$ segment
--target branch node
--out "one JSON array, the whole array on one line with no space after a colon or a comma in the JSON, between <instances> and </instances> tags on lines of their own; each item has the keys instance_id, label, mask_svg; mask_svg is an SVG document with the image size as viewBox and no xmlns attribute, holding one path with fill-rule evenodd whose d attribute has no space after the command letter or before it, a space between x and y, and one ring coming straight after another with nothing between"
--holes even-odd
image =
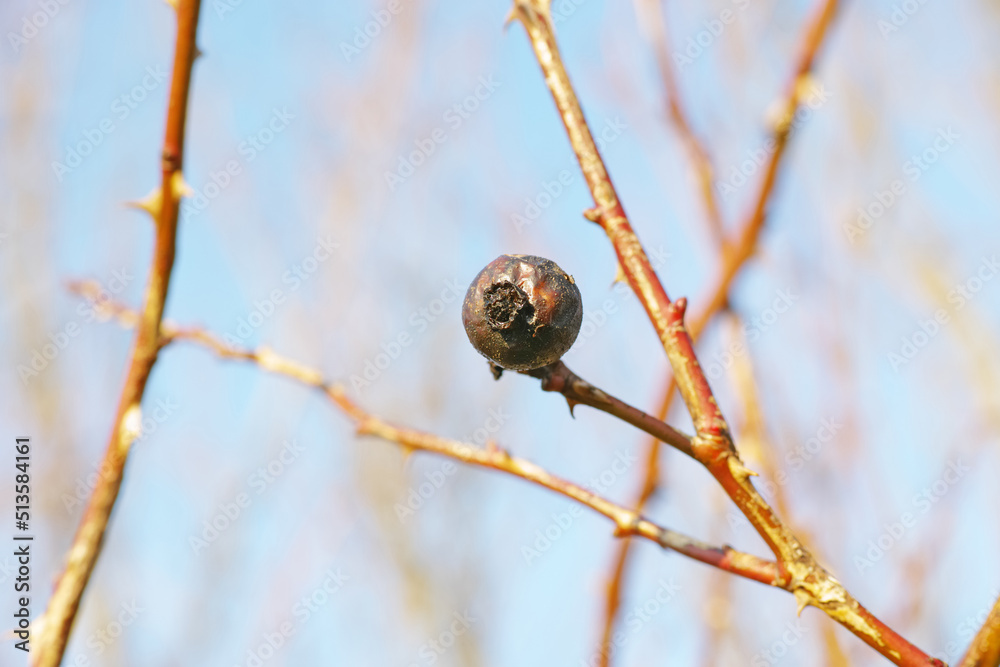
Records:
<instances>
[{"instance_id":1,"label":"branch node","mask_svg":"<svg viewBox=\"0 0 1000 667\"><path fill-rule=\"evenodd\" d=\"M356 424L355 433L357 436L370 435L374 433L376 424L369 416L363 416L358 418Z\"/></svg>"},{"instance_id":2,"label":"branch node","mask_svg":"<svg viewBox=\"0 0 1000 667\"><path fill-rule=\"evenodd\" d=\"M603 210L600 207L596 206L595 207L589 208L583 211L583 216L588 220L596 224L600 224L600 222L604 214Z\"/></svg>"},{"instance_id":3,"label":"branch node","mask_svg":"<svg viewBox=\"0 0 1000 667\"><path fill-rule=\"evenodd\" d=\"M793 590L793 594L797 602L797 616L801 616L802 611L808 606L813 605L813 599L810 593L800 587Z\"/></svg>"},{"instance_id":4,"label":"branch node","mask_svg":"<svg viewBox=\"0 0 1000 667\"><path fill-rule=\"evenodd\" d=\"M667 307L675 313L678 320L683 321L685 315L688 302L686 297L680 297Z\"/></svg>"},{"instance_id":5,"label":"branch node","mask_svg":"<svg viewBox=\"0 0 1000 667\"><path fill-rule=\"evenodd\" d=\"M126 451L130 448L131 444L141 437L142 433L142 418L141 405L137 402L129 406L123 415L119 440L118 445L120 451Z\"/></svg>"},{"instance_id":6,"label":"branch node","mask_svg":"<svg viewBox=\"0 0 1000 667\"><path fill-rule=\"evenodd\" d=\"M641 517L635 512L632 511L623 513L625 517L620 516L616 518L616 526L612 535L617 538L627 537L633 535L638 534L638 525Z\"/></svg>"},{"instance_id":7,"label":"branch node","mask_svg":"<svg viewBox=\"0 0 1000 667\"><path fill-rule=\"evenodd\" d=\"M746 482L751 477L759 476L758 474L744 465L737 454L733 453L733 455L728 458L728 465L733 477L742 482Z\"/></svg>"}]
</instances>

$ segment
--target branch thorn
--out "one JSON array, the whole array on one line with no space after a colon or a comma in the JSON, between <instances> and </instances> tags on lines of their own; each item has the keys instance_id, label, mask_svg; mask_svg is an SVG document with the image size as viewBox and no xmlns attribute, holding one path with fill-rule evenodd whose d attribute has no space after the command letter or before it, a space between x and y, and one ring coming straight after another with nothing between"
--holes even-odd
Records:
<instances>
[{"instance_id":1,"label":"branch thorn","mask_svg":"<svg viewBox=\"0 0 1000 667\"><path fill-rule=\"evenodd\" d=\"M729 456L728 465L733 476L738 479L745 481L752 477L760 476L758 474L744 465L737 455Z\"/></svg>"},{"instance_id":2,"label":"branch thorn","mask_svg":"<svg viewBox=\"0 0 1000 667\"><path fill-rule=\"evenodd\" d=\"M792 592L797 602L797 616L801 616L802 611L811 604L811 595L803 589L797 588Z\"/></svg>"},{"instance_id":3,"label":"branch thorn","mask_svg":"<svg viewBox=\"0 0 1000 667\"><path fill-rule=\"evenodd\" d=\"M612 286L616 283L622 283L627 284L627 276L620 262L616 262L616 273L615 277L612 282Z\"/></svg>"},{"instance_id":4,"label":"branch thorn","mask_svg":"<svg viewBox=\"0 0 1000 667\"><path fill-rule=\"evenodd\" d=\"M162 189L157 185L145 198L138 200L125 202L125 206L145 211L152 217L154 221L158 219L162 205Z\"/></svg>"},{"instance_id":5,"label":"branch thorn","mask_svg":"<svg viewBox=\"0 0 1000 667\"><path fill-rule=\"evenodd\" d=\"M505 16L503 27L505 31L509 26L512 23L519 18L517 6L516 2L506 17Z\"/></svg>"},{"instance_id":6,"label":"branch thorn","mask_svg":"<svg viewBox=\"0 0 1000 667\"><path fill-rule=\"evenodd\" d=\"M636 534L639 521L639 517L637 513L633 512L628 512L627 515L628 516L627 520L616 520L616 525L613 534L613 536L617 538L626 537Z\"/></svg>"},{"instance_id":7,"label":"branch thorn","mask_svg":"<svg viewBox=\"0 0 1000 667\"><path fill-rule=\"evenodd\" d=\"M574 410L575 406L579 404L579 402L571 399L567 397L566 400L571 416L575 419L575 414Z\"/></svg>"},{"instance_id":8,"label":"branch thorn","mask_svg":"<svg viewBox=\"0 0 1000 667\"><path fill-rule=\"evenodd\" d=\"M182 172L178 170L174 172L171 178L171 183L172 193L178 200L183 197L191 197L194 193L193 189L185 182Z\"/></svg>"}]
</instances>

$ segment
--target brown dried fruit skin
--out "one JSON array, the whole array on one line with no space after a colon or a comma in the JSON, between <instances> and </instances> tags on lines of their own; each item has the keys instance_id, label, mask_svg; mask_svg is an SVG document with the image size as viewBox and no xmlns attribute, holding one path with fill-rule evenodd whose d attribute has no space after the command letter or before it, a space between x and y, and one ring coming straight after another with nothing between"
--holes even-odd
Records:
<instances>
[{"instance_id":1,"label":"brown dried fruit skin","mask_svg":"<svg viewBox=\"0 0 1000 667\"><path fill-rule=\"evenodd\" d=\"M583 312L581 295L571 276L550 260L532 255L502 255L481 270L470 286L463 305L463 322L470 341L479 352L499 366L513 370L531 370L555 362L570 349L580 330Z\"/></svg>"}]
</instances>

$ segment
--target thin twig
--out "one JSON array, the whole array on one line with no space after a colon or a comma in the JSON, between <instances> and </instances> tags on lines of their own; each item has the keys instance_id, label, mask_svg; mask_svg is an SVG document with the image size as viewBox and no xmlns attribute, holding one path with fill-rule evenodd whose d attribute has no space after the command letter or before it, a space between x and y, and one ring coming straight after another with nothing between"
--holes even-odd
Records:
<instances>
[{"instance_id":1,"label":"thin twig","mask_svg":"<svg viewBox=\"0 0 1000 667\"><path fill-rule=\"evenodd\" d=\"M200 328L180 328L165 322L161 327L161 346L184 339L209 349L222 358L251 362L270 372L292 378L320 391L358 425L359 432L379 436L408 448L433 452L471 464L496 469L528 480L585 504L616 522L615 536L637 535L694 559L742 577L784 589L800 597L797 581L780 576L780 564L734 550L728 546L714 547L654 524L634 511L599 497L579 486L551 475L533 463L514 457L493 445L483 449L418 431L394 427L366 412L348 398L341 387L327 381L319 371L279 355L267 348L248 349L231 346L218 337ZM937 665L943 667L943 663L929 658L896 634L849 597L846 601L838 597L847 593L831 586L827 591L830 597L815 605L854 631L851 617L846 622L833 613L847 603L852 604L851 613L875 628L886 645L881 652L899 665ZM99 307L127 327L135 326L137 313L113 301L105 301ZM92 283L73 283L70 288L91 298L100 290Z\"/></svg>"},{"instance_id":2,"label":"thin twig","mask_svg":"<svg viewBox=\"0 0 1000 667\"><path fill-rule=\"evenodd\" d=\"M419 450L439 454L469 464L505 472L561 494L591 508L615 522L615 536L639 536L696 560L728 572L769 585L777 579L777 564L749 554L738 552L727 546L715 547L653 523L631 510L599 496L576 484L553 475L532 462L511 455L491 442L483 448L416 430L394 426L365 411L347 396L342 386L327 381L321 372L262 347L251 349L232 346L217 336L200 328L181 328L165 321L161 327L161 348L175 341L191 342L209 350L221 358L250 362L267 371L290 378L319 391L356 424L358 434L371 435L399 444L408 450ZM126 327L135 327L137 313L113 300L99 303L99 309ZM70 283L71 290L93 299L99 291L99 286L89 282ZM570 373L561 377L574 377L578 383L583 382Z\"/></svg>"},{"instance_id":3,"label":"thin twig","mask_svg":"<svg viewBox=\"0 0 1000 667\"><path fill-rule=\"evenodd\" d=\"M1000 667L1000 598L999 596L982 627L973 639L968 650L956 667Z\"/></svg>"},{"instance_id":4,"label":"thin twig","mask_svg":"<svg viewBox=\"0 0 1000 667\"><path fill-rule=\"evenodd\" d=\"M31 664L35 667L56 667L61 662L83 593L100 553L110 517L121 486L126 461L132 442L138 437L141 421L141 403L148 378L155 363L160 345L159 332L174 261L183 158L183 148L192 66L197 53L196 32L201 0L180 0L176 6L177 36L162 158L162 177L159 195L146 201L147 208L155 215L156 237L151 268L126 379L121 395L99 478L67 556L67 562L41 621Z\"/></svg>"},{"instance_id":5,"label":"thin twig","mask_svg":"<svg viewBox=\"0 0 1000 667\"><path fill-rule=\"evenodd\" d=\"M671 118L688 147L706 206L709 229L719 242L722 269L709 299L689 324L692 339L697 340L711 318L726 305L732 281L749 258L755 253L780 164L790 135L791 122L781 122L774 128L773 150L751 213L733 241L726 238L712 186L712 166L707 151L692 130L683 111L678 87L669 55L666 21L661 4L655 0L639 0L645 4L649 15L642 25L648 25L668 100ZM807 28L786 97L780 106L787 111L783 121L790 121L799 108L800 83L813 68L816 55L826 35L836 8L836 2L822 0L816 16ZM630 547L630 540L626 540L618 547L607 594L605 622L602 632L602 645L607 649L614 631ZM645 474L635 506L641 511L658 486L660 449L656 441L648 443L647 465L644 470ZM661 420L665 420L675 394L676 384L671 374L657 414ZM610 650L602 653L602 667L610 665ZM653 6L661 6L660 16L653 18Z\"/></svg>"},{"instance_id":6,"label":"thin twig","mask_svg":"<svg viewBox=\"0 0 1000 667\"><path fill-rule=\"evenodd\" d=\"M691 445L691 437L675 429L661 420L651 416L592 385L574 373L561 361L557 361L547 366L522 373L541 379L542 390L561 393L566 399L572 411L576 404L584 404L617 417L654 437L660 442L668 444L687 455L694 457Z\"/></svg>"},{"instance_id":7,"label":"thin twig","mask_svg":"<svg viewBox=\"0 0 1000 667\"><path fill-rule=\"evenodd\" d=\"M626 216L590 132L560 56L551 20L549 0L515 0L512 16L523 22L596 206L585 215L603 228L615 249L620 266L647 313L670 361L677 383L697 432L692 441L693 453L737 505L777 557L780 574L775 584L794 593L800 608L809 605L818 607L896 664L911 665L939 664L869 613L814 558L780 520L749 480L753 473L742 464L732 442L730 431L695 354L692 338L684 323L686 299L670 302Z\"/></svg>"}]
</instances>

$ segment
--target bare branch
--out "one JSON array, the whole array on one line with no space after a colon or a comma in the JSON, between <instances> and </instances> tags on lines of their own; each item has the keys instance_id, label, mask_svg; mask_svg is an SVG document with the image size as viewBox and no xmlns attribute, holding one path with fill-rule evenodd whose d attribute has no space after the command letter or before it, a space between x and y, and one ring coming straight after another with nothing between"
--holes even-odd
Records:
<instances>
[{"instance_id":1,"label":"bare branch","mask_svg":"<svg viewBox=\"0 0 1000 667\"><path fill-rule=\"evenodd\" d=\"M626 216L587 125L557 48L548 0L515 0L513 15L523 23L596 205L585 216L601 225L614 246L622 270L643 305L664 348L697 432L691 443L694 455L711 473L776 555L780 572L775 584L793 592L801 608L809 604L821 609L897 665L939 664L869 613L815 559L781 521L749 481L753 474L740 461L728 428L695 353L692 338L684 323L686 299L670 302Z\"/></svg>"},{"instance_id":2,"label":"bare branch","mask_svg":"<svg viewBox=\"0 0 1000 667\"><path fill-rule=\"evenodd\" d=\"M371 435L399 444L407 450L421 450L449 457L468 464L494 469L526 480L561 494L591 508L615 522L615 536L639 536L694 559L740 576L770 585L778 578L776 564L745 553L738 552L727 546L715 547L658 525L642 517L633 511L599 496L576 484L553 475L532 462L511 455L491 442L484 448L411 429L394 426L365 411L347 396L342 387L327 381L319 371L282 356L265 347L250 349L231 346L218 337L200 328L180 328L166 322L161 327L163 347L175 341L188 341L207 349L222 358L250 362L269 372L287 377L318 390L355 423L359 434ZM134 327L138 314L116 302L106 300L98 306L125 327ZM71 290L93 298L100 287L87 281L70 284Z\"/></svg>"},{"instance_id":3,"label":"bare branch","mask_svg":"<svg viewBox=\"0 0 1000 667\"><path fill-rule=\"evenodd\" d=\"M176 3L177 35L162 160L162 178L159 194L148 199L145 206L153 216L156 226L156 237L151 268L126 379L121 395L99 478L67 556L67 561L48 606L39 622L39 632L31 664L36 667L56 667L61 662L82 596L101 550L109 519L118 496L130 447L139 434L141 422L141 403L149 375L156 361L160 345L160 327L174 261L182 178L183 148L192 66L197 53L196 34L201 0L180 0Z\"/></svg>"},{"instance_id":4,"label":"bare branch","mask_svg":"<svg viewBox=\"0 0 1000 667\"><path fill-rule=\"evenodd\" d=\"M617 417L654 437L659 441L670 445L687 455L693 457L690 437L668 425L664 421L651 416L592 385L575 374L560 360L546 367L522 373L541 379L542 390L562 393L569 404L571 411L576 404L584 404Z\"/></svg>"},{"instance_id":5,"label":"bare branch","mask_svg":"<svg viewBox=\"0 0 1000 667\"><path fill-rule=\"evenodd\" d=\"M1000 598L998 598L982 627L973 639L967 652L958 665L958 667L1000 667Z\"/></svg>"}]
</instances>

